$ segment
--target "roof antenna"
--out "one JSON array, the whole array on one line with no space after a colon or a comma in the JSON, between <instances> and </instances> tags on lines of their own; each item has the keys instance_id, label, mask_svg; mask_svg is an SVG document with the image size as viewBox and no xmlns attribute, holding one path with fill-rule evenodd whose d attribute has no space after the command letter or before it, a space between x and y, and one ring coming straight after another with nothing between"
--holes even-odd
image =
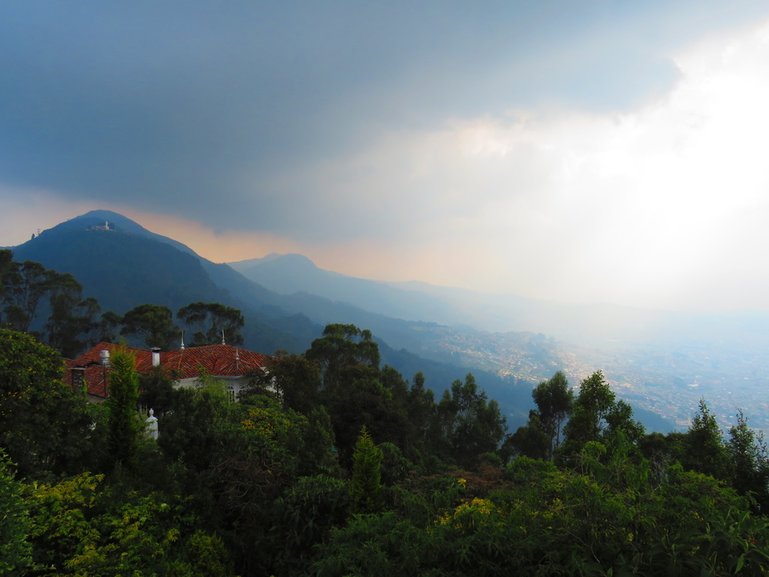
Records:
<instances>
[{"instance_id":1,"label":"roof antenna","mask_svg":"<svg viewBox=\"0 0 769 577\"><path fill-rule=\"evenodd\" d=\"M181 343L180 350L185 350L185 346L183 338L184 334L184 332L182 329L181 334Z\"/></svg>"},{"instance_id":2,"label":"roof antenna","mask_svg":"<svg viewBox=\"0 0 769 577\"><path fill-rule=\"evenodd\" d=\"M225 332L223 328L222 330L222 343L220 344L224 345L226 344L225 339Z\"/></svg>"}]
</instances>

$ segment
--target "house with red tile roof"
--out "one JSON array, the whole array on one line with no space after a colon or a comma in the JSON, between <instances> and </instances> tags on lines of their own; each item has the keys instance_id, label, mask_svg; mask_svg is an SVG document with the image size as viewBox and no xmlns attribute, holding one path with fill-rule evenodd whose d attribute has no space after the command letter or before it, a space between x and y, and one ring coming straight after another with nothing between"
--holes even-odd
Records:
<instances>
[{"instance_id":1,"label":"house with red tile roof","mask_svg":"<svg viewBox=\"0 0 769 577\"><path fill-rule=\"evenodd\" d=\"M137 373L146 374L159 367L180 387L199 386L201 374L205 374L225 383L232 396L236 397L254 373L265 370L268 359L266 355L223 343L196 347L185 347L172 351L161 351L157 349L142 349L106 342L101 342L68 363L70 385L76 389L85 389L92 400L101 400L107 398L110 367L109 362L110 356L118 349L124 349L135 356Z\"/></svg>"}]
</instances>

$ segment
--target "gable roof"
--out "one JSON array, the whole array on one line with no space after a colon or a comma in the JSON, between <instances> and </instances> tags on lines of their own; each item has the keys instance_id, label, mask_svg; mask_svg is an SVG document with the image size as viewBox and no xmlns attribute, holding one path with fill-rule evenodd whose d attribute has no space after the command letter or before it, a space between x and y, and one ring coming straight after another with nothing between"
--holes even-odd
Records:
<instances>
[{"instance_id":1,"label":"gable roof","mask_svg":"<svg viewBox=\"0 0 769 577\"><path fill-rule=\"evenodd\" d=\"M203 371L216 378L234 378L243 377L255 371L264 369L269 359L266 355L230 345L222 344L216 344L197 347L189 347L172 351L160 351L160 366L170 378L178 381L197 378ZM118 350L126 350L135 356L137 373L146 374L152 371L152 350L136 348L106 342L100 342L76 358L67 362L68 369L81 369L89 394L101 398L107 398L109 368L101 364L101 350L108 350L111 356ZM74 371L70 370L69 380L71 385L76 386Z\"/></svg>"},{"instance_id":2,"label":"gable roof","mask_svg":"<svg viewBox=\"0 0 769 577\"><path fill-rule=\"evenodd\" d=\"M264 368L267 362L266 355L226 344L215 344L197 347L191 347L168 352L164 356L161 351L161 366L165 366L173 370L175 379L195 378L199 376L202 369L214 377L239 377Z\"/></svg>"}]
</instances>

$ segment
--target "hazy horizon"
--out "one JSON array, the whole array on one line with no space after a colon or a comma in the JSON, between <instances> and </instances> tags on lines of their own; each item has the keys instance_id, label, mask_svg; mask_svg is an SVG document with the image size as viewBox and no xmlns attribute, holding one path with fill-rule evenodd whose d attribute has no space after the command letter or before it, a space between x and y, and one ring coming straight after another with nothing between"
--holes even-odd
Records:
<instances>
[{"instance_id":1,"label":"hazy horizon","mask_svg":"<svg viewBox=\"0 0 769 577\"><path fill-rule=\"evenodd\" d=\"M708 312L769 311L769 271L760 265L769 232L762 224L769 210L762 141L768 129L769 6L748 1L730 3L677 1L636 4L493 3L483 7L454 2L372 5L345 2L224 4L211 2L111 5L98 3L10 2L0 10L0 67L7 87L0 96L0 245L18 246L36 232L93 209L115 210L219 263L261 257L273 252L305 254L323 269L376 280L421 282L565 303L609 303L640 308Z\"/></svg>"}]
</instances>

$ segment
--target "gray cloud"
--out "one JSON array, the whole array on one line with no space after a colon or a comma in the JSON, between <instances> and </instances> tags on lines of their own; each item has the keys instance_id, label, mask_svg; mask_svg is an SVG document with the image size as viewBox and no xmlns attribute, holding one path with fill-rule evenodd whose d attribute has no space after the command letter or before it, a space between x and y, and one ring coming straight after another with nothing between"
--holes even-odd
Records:
<instances>
[{"instance_id":1,"label":"gray cloud","mask_svg":"<svg viewBox=\"0 0 769 577\"><path fill-rule=\"evenodd\" d=\"M666 89L676 78L672 64L664 59L665 49L707 29L751 18L761 7L753 2L731 3L732 13L719 12L720 2L639 3L493 2L481 5L463 2L383 3L339 2L125 2L19 2L0 7L0 181L9 185L45 187L73 200L130 203L138 209L179 215L225 229L258 229L306 238L357 237L378 228L381 235L398 235L398 226L414 226L413 219L401 219L403 191L386 191L372 183L373 197L354 199L364 192L334 178L351 178L350 167L366 170L353 156L362 149L378 150L383 133L439 129L451 118L505 115L509 109L539 105L570 106L591 110L622 110ZM357 174L356 183L366 182L365 174ZM343 173L327 167L343 164Z\"/></svg>"}]
</instances>

